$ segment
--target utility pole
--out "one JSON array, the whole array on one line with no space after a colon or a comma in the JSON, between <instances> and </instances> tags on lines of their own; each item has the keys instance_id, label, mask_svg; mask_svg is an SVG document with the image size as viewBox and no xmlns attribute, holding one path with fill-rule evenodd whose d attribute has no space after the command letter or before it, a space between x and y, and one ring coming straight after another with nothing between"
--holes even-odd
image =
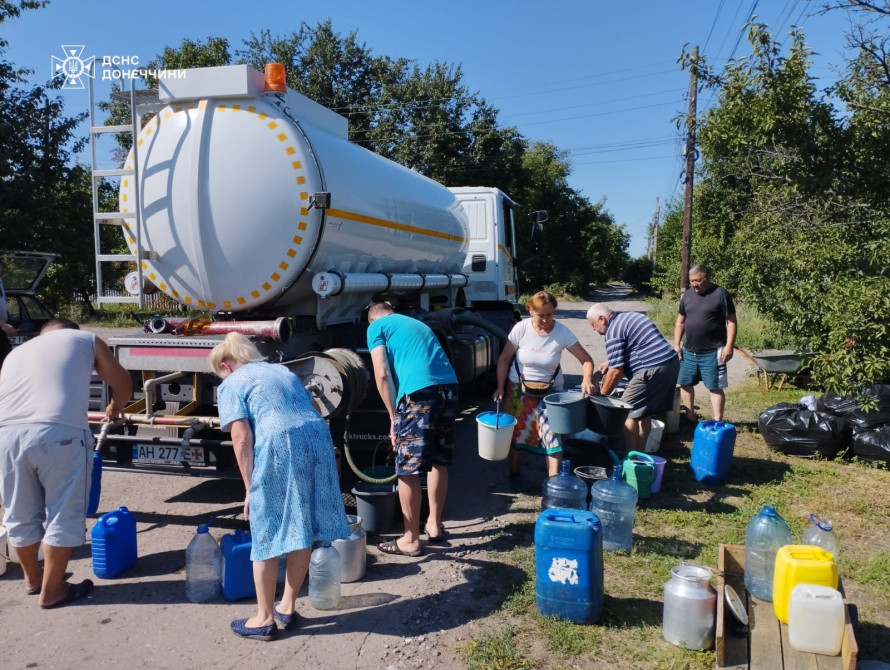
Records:
<instances>
[{"instance_id":1,"label":"utility pole","mask_svg":"<svg viewBox=\"0 0 890 670\"><path fill-rule=\"evenodd\" d=\"M651 274L654 275L656 267L657 249L657 241L660 217L660 201L657 196L653 224L653 228L651 250ZM651 291L654 295L655 289L650 281Z\"/></svg>"},{"instance_id":2,"label":"utility pole","mask_svg":"<svg viewBox=\"0 0 890 670\"><path fill-rule=\"evenodd\" d=\"M696 145L695 130L697 88L697 77L696 72L698 56L698 46L692 48L690 72L689 107L687 126L687 137L684 154L686 159L683 234L680 286L681 292L686 290L689 286L689 273L691 250L693 197L694 173Z\"/></svg>"}]
</instances>

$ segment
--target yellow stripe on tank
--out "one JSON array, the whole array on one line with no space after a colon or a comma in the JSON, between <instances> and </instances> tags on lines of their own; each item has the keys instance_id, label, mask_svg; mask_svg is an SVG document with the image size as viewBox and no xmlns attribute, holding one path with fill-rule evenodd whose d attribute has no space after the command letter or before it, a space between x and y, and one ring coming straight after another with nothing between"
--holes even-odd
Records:
<instances>
[{"instance_id":1,"label":"yellow stripe on tank","mask_svg":"<svg viewBox=\"0 0 890 670\"><path fill-rule=\"evenodd\" d=\"M339 218L389 229L420 234L442 239L460 242L466 242L467 238L450 234L409 225L387 220L374 218L359 214L336 209L327 209L328 216Z\"/></svg>"}]
</instances>

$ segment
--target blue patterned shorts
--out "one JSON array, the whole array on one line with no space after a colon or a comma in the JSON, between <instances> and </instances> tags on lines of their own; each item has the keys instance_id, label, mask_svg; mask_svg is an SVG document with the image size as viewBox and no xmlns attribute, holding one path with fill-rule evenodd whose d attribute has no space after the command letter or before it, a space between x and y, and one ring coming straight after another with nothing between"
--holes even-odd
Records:
<instances>
[{"instance_id":1,"label":"blue patterned shorts","mask_svg":"<svg viewBox=\"0 0 890 670\"><path fill-rule=\"evenodd\" d=\"M433 465L450 465L452 460L454 424L457 412L457 384L430 386L403 397L397 404L394 428L397 446L396 453L396 471L398 475L410 475L429 471Z\"/></svg>"}]
</instances>

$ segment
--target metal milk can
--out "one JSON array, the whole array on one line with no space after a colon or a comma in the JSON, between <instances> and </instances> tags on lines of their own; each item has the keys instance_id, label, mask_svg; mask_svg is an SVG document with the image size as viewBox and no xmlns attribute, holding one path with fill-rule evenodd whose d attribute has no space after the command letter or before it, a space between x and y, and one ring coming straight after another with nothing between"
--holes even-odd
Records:
<instances>
[{"instance_id":1,"label":"metal milk can","mask_svg":"<svg viewBox=\"0 0 890 670\"><path fill-rule=\"evenodd\" d=\"M346 515L350 530L350 536L333 541L332 546L339 552L341 559L341 582L345 583L359 581L364 577L366 569L366 534L362 526L362 517L354 515Z\"/></svg>"},{"instance_id":2,"label":"metal milk can","mask_svg":"<svg viewBox=\"0 0 890 670\"><path fill-rule=\"evenodd\" d=\"M712 573L706 567L682 563L671 569L671 577L664 586L663 635L668 642L691 650L706 650L714 647L716 615L716 591L711 585Z\"/></svg>"}]
</instances>

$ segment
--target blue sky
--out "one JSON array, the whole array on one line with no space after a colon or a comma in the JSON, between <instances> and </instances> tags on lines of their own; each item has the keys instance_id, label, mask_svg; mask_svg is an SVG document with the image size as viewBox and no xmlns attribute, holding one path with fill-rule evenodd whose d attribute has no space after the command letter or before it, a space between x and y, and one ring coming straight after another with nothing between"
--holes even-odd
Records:
<instances>
[{"instance_id":1,"label":"blue sky","mask_svg":"<svg viewBox=\"0 0 890 670\"><path fill-rule=\"evenodd\" d=\"M268 29L274 34L289 34L303 21L311 25L330 18L337 33L358 32L358 37L374 54L415 59L422 67L436 60L462 66L465 84L501 111L501 123L516 126L527 139L550 142L568 153L573 171L568 183L594 203L604 199L606 208L631 235L630 255L639 256L646 251L646 232L659 197L661 204L674 197L682 197L682 137L672 120L686 111L689 74L676 64L684 44L698 45L701 53L717 65L750 52L741 29L752 12L784 40L791 24L802 25L809 44L819 53L812 71L826 87L843 63L843 35L849 21L842 11L818 16L818 0L641 0L618 3L595 0L554 0L545 3L526 0L454 0L444 3L415 0L333 0L311 3L302 1L160 0L142 4L105 0L53 0L47 8L28 12L2 26L9 43L5 59L35 71L34 81L50 77L52 57L64 57L61 45L84 45L83 56L136 56L145 64L167 46L178 47L184 38L228 37L233 54L253 32ZM87 109L87 93L82 91L64 91L68 113ZM108 82L96 84L96 98L107 97ZM710 91L699 95L699 108L712 101Z\"/></svg>"}]
</instances>

